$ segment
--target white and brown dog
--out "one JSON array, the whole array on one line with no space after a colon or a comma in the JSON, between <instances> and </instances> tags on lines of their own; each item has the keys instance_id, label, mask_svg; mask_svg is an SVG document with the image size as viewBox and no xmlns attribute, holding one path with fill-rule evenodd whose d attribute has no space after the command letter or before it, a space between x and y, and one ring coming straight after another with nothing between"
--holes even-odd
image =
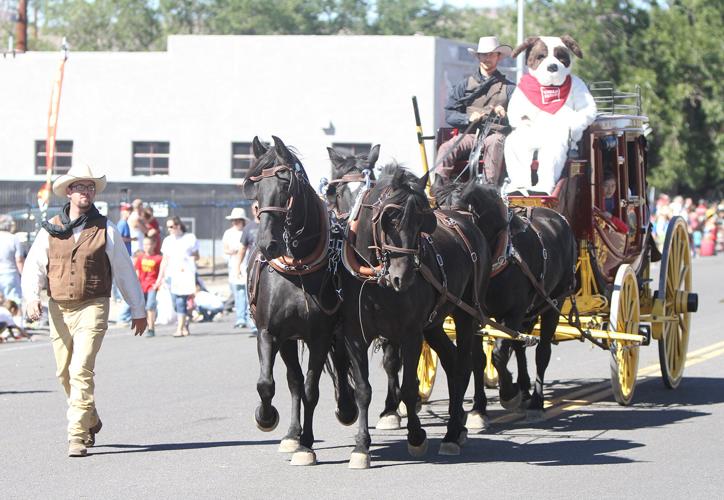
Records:
<instances>
[{"instance_id":1,"label":"white and brown dog","mask_svg":"<svg viewBox=\"0 0 724 500\"><path fill-rule=\"evenodd\" d=\"M512 95L507 110L509 123L515 130L506 138L505 151L505 161L510 182L507 192L523 189L551 193L564 167L568 155L569 145L574 147L586 128L594 121L597 111L595 102L585 83L571 72L572 54L582 59L581 50L573 38L567 35L560 37L530 37L513 51L512 58L525 50L528 73L524 75ZM538 183L531 187L531 164L535 150L538 152Z\"/></svg>"}]
</instances>

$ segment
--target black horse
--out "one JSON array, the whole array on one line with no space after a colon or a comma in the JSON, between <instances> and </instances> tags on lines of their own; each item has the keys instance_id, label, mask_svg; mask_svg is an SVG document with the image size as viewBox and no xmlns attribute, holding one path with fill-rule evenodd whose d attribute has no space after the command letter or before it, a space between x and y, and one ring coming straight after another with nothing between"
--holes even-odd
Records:
<instances>
[{"instance_id":1,"label":"black horse","mask_svg":"<svg viewBox=\"0 0 724 500\"><path fill-rule=\"evenodd\" d=\"M564 299L575 291L575 265L577 261L577 249L575 237L565 218L556 211L545 208L534 208L526 212L509 212L497 189L493 186L473 183L446 186L438 199L439 203L474 213L478 225L494 252L493 271L485 300L486 313L512 330L530 333L540 318L540 341L536 349L536 381L532 398L528 393L530 385L524 354L524 345L516 341L498 339L493 355L493 363L499 373L501 404L507 408L516 408L525 400L530 398L527 407L528 420L533 421L542 419L544 403L543 387L544 377L551 355L551 345L559 320L559 312L550 305L543 293L560 307ZM479 336L472 347L474 357L481 353L473 363L475 378L475 393L473 411L485 415L486 403L483 376L485 357ZM516 349L518 364L518 382L514 383L507 366L512 346Z\"/></svg>"},{"instance_id":2,"label":"black horse","mask_svg":"<svg viewBox=\"0 0 724 500\"><path fill-rule=\"evenodd\" d=\"M292 398L292 417L288 432L280 445L280 451L293 452L292 464L307 465L317 463L313 450L313 414L319 398L319 379L328 353L334 345L335 331L340 325L340 298L337 294L328 264L329 223L327 210L309 183L306 173L300 161L279 138L274 137L274 147L268 149L255 137L253 141L253 149L256 160L247 175L242 188L244 197L257 200L259 207L259 226L256 249L250 260L248 294L258 332L257 346L260 363L260 376L256 386L262 402L255 412L256 425L263 431L272 431L279 423L279 415L272 402L275 390L273 368L276 352L280 353L287 368L287 379ZM346 378L349 368L345 350L338 349L343 355L335 354L334 358L338 363L336 373L343 375L335 382L338 404L337 417L345 426L354 423L357 411L352 390ZM306 380L299 364L297 340L303 340L310 349ZM300 402L304 402L304 426L300 425Z\"/></svg>"},{"instance_id":3,"label":"black horse","mask_svg":"<svg viewBox=\"0 0 724 500\"><path fill-rule=\"evenodd\" d=\"M427 177L419 179L398 165L387 165L374 186L365 191L350 215L343 261L348 272L343 279L344 301L343 308L344 334L355 378L355 391L359 412L356 445L350 460L350 468L369 468L368 410L372 390L369 384L367 350L373 339L380 337L400 347L404 366L401 396L407 407L414 408L418 391L416 372L423 337L448 341L442 327L443 318L452 313L458 327L456 352L443 349L440 355L449 377L450 399L450 416L440 454L458 454L467 434L463 421L462 403L465 387L470 374L470 342L480 314L476 293L486 283L490 265L488 253L478 254L477 249L487 247L483 236L470 219L454 213L445 213L438 218L429 205L424 189ZM408 451L414 456L422 456L427 451L427 437L416 414L408 414ZM466 235L465 244L460 241L456 227Z\"/></svg>"}]
</instances>

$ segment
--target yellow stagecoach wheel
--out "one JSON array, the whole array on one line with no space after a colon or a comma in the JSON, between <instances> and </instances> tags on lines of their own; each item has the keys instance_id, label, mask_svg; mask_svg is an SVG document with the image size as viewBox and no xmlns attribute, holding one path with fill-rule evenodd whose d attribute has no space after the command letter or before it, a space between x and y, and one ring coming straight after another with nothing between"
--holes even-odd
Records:
<instances>
[{"instance_id":1,"label":"yellow stagecoach wheel","mask_svg":"<svg viewBox=\"0 0 724 500\"><path fill-rule=\"evenodd\" d=\"M611 303L609 327L611 331L621 333L638 334L640 316L638 283L635 274L629 265L624 264L619 267L615 280ZM639 359L639 343L629 341L613 340L611 344L611 379L613 393L617 402L622 405L627 405L631 403L635 388Z\"/></svg>"},{"instance_id":2,"label":"yellow stagecoach wheel","mask_svg":"<svg viewBox=\"0 0 724 500\"><path fill-rule=\"evenodd\" d=\"M657 298L663 302L663 312L664 320L659 341L659 357L663 381L667 388L675 389L682 379L687 352L690 328L690 313L692 306L688 303L692 286L692 275L691 256L686 222L678 216L670 220L663 249Z\"/></svg>"},{"instance_id":3,"label":"yellow stagecoach wheel","mask_svg":"<svg viewBox=\"0 0 724 500\"><path fill-rule=\"evenodd\" d=\"M438 357L434 350L429 345L427 342L423 342L423 344L420 359L418 364L417 373L419 384L418 393L423 402L426 402L430 397L435 381L438 363Z\"/></svg>"},{"instance_id":4,"label":"yellow stagecoach wheel","mask_svg":"<svg viewBox=\"0 0 724 500\"><path fill-rule=\"evenodd\" d=\"M493 364L492 357L495 344L495 339L486 337L483 341L483 347L486 357L486 364L484 374L485 386L490 389L497 388L498 384L498 373Z\"/></svg>"}]
</instances>

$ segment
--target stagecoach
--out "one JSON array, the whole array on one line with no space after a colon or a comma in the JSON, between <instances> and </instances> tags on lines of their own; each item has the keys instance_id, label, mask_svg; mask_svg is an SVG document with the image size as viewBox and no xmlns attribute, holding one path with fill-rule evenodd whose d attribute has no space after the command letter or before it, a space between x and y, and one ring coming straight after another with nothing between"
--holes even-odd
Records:
<instances>
[{"instance_id":1,"label":"stagecoach","mask_svg":"<svg viewBox=\"0 0 724 500\"><path fill-rule=\"evenodd\" d=\"M622 405L631 404L637 379L639 348L657 340L663 382L668 388L675 389L682 379L690 329L690 314L697 311L697 294L692 292L692 273L687 224L681 217L674 217L669 224L662 252L657 251L652 239L646 179L648 119L641 112L640 91L626 93L617 91L608 81L590 85L600 114L583 136L578 158L570 159L552 195L508 196L509 207L545 206L557 210L567 218L576 237L579 255L576 267L577 291L560 306L561 319L555 334L555 342L587 339L609 351L612 390L617 402ZM437 369L437 356L428 346L424 346L418 369L419 393L424 401L430 397ZM495 338L513 338L510 333L487 326L481 331L487 355L486 385L495 386L497 376L490 355ZM416 101L413 97L423 163L427 169L424 140L435 140L437 147L455 132L451 129L440 129L436 136L423 136ZM613 174L617 186L613 199L606 207L603 188L604 173ZM482 176L482 169L476 157L464 161L471 175ZM651 273L651 262L660 262L659 277L653 280ZM454 338L455 332L453 321L446 321L446 332Z\"/></svg>"}]
</instances>

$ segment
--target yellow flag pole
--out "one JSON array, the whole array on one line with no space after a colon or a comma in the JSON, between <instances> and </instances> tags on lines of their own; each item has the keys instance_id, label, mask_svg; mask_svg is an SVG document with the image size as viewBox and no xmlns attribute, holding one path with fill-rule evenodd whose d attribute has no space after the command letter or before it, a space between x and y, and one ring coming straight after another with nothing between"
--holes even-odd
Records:
<instances>
[{"instance_id":1,"label":"yellow flag pole","mask_svg":"<svg viewBox=\"0 0 724 500\"><path fill-rule=\"evenodd\" d=\"M429 171L429 167L426 150L424 142L426 138L423 134L421 121L419 111L417 100L416 96L412 96L412 101L416 125L417 140L419 145L423 168L423 174L427 174ZM430 185L430 181L428 176L427 187L429 193Z\"/></svg>"}]
</instances>

